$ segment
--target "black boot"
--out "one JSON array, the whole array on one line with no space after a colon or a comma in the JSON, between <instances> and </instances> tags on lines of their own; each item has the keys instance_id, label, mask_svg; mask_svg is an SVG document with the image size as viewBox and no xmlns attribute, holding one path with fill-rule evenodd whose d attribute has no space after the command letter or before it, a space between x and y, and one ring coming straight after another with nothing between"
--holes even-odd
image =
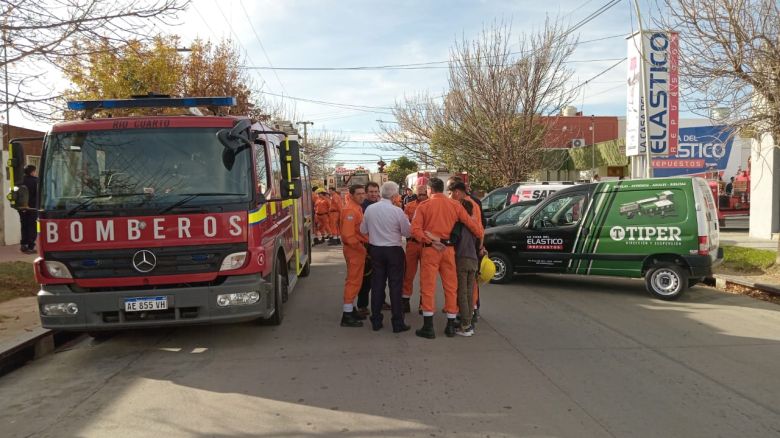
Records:
<instances>
[{"instance_id":1,"label":"black boot","mask_svg":"<svg viewBox=\"0 0 780 438\"><path fill-rule=\"evenodd\" d=\"M316 236L313 242L313 245L311 246L315 246L318 245L322 243L322 240L320 238L316 238Z\"/></svg>"},{"instance_id":2,"label":"black boot","mask_svg":"<svg viewBox=\"0 0 780 438\"><path fill-rule=\"evenodd\" d=\"M429 339L435 339L435 332L433 326L433 316L424 316L424 323L421 329L416 330L415 333L417 336Z\"/></svg>"},{"instance_id":3,"label":"black boot","mask_svg":"<svg viewBox=\"0 0 780 438\"><path fill-rule=\"evenodd\" d=\"M479 311L478 309L474 309L472 319L472 324L478 322L479 316Z\"/></svg>"},{"instance_id":4,"label":"black boot","mask_svg":"<svg viewBox=\"0 0 780 438\"><path fill-rule=\"evenodd\" d=\"M459 326L456 322L455 318L448 318L447 324L444 332L447 337L454 337Z\"/></svg>"},{"instance_id":5,"label":"black boot","mask_svg":"<svg viewBox=\"0 0 780 438\"><path fill-rule=\"evenodd\" d=\"M403 302L403 309L404 313L410 313L410 298L402 298Z\"/></svg>"},{"instance_id":6,"label":"black boot","mask_svg":"<svg viewBox=\"0 0 780 438\"><path fill-rule=\"evenodd\" d=\"M362 321L367 319L367 316L366 316L359 312L358 311L357 309L353 309L353 310L351 313L352 317L356 320L358 321Z\"/></svg>"},{"instance_id":7,"label":"black boot","mask_svg":"<svg viewBox=\"0 0 780 438\"><path fill-rule=\"evenodd\" d=\"M362 327L364 322L354 319L352 312L343 312L343 314L340 325L343 327Z\"/></svg>"},{"instance_id":8,"label":"black boot","mask_svg":"<svg viewBox=\"0 0 780 438\"><path fill-rule=\"evenodd\" d=\"M330 246L334 246L338 245L338 244L335 238L330 238L329 240L328 238L327 245Z\"/></svg>"}]
</instances>

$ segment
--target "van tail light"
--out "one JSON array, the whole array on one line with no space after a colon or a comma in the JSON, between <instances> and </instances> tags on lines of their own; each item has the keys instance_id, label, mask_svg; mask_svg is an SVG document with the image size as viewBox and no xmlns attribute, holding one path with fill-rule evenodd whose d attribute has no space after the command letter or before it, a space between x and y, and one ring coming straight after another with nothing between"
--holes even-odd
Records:
<instances>
[{"instance_id":1,"label":"van tail light","mask_svg":"<svg viewBox=\"0 0 780 438\"><path fill-rule=\"evenodd\" d=\"M510 203L513 204L517 202L518 202L519 198L518 195L514 194L512 194L510 199Z\"/></svg>"},{"instance_id":2,"label":"van tail light","mask_svg":"<svg viewBox=\"0 0 780 438\"><path fill-rule=\"evenodd\" d=\"M707 256L709 255L709 250L708 237L706 236L699 236L698 239L699 244L698 255Z\"/></svg>"}]
</instances>

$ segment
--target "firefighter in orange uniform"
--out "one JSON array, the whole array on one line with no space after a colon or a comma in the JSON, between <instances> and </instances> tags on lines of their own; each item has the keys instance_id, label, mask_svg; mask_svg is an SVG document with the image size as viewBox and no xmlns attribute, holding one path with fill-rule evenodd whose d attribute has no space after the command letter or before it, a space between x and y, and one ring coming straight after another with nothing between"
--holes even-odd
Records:
<instances>
[{"instance_id":1,"label":"firefighter in orange uniform","mask_svg":"<svg viewBox=\"0 0 780 438\"><path fill-rule=\"evenodd\" d=\"M336 245L341 244L340 237L340 227L339 223L341 211L343 207L343 202L341 197L335 188L330 186L329 191L330 196L329 215L329 227L331 231L331 240L330 238L327 245Z\"/></svg>"},{"instance_id":2,"label":"firefighter in orange uniform","mask_svg":"<svg viewBox=\"0 0 780 438\"><path fill-rule=\"evenodd\" d=\"M450 198L459 202L464 200L472 204L472 209L471 218L484 230L481 221L480 207L466 192L466 186L459 177L450 177L448 185L448 190L450 193ZM475 313L478 299L479 297L479 289L478 284L475 280L473 287L472 286L473 292L472 313Z\"/></svg>"},{"instance_id":3,"label":"firefighter in orange uniform","mask_svg":"<svg viewBox=\"0 0 780 438\"><path fill-rule=\"evenodd\" d=\"M483 230L468 214L459 202L447 198L444 194L444 182L437 178L431 178L428 183L429 200L417 206L412 225L412 236L422 244L421 267L421 293L424 323L422 328L416 331L417 336L434 339L433 319L435 303L436 273L440 274L445 296L445 310L448 320L444 335L454 337L458 325L454 322L458 312L457 299L457 276L454 247L449 240L451 232L456 222L461 221L478 239L483 237Z\"/></svg>"},{"instance_id":4,"label":"firefighter in orange uniform","mask_svg":"<svg viewBox=\"0 0 780 438\"><path fill-rule=\"evenodd\" d=\"M368 237L359 232L363 217L363 213L361 205L365 198L366 193L363 185L354 185L349 188L350 193L347 197L347 203L341 211L341 235L343 239L343 252L347 266L347 276L345 282L343 298L343 311L341 326L346 327L362 327L365 316L359 314L355 309L353 304L360 290L362 284L367 251L365 246L368 242Z\"/></svg>"},{"instance_id":5,"label":"firefighter in orange uniform","mask_svg":"<svg viewBox=\"0 0 780 438\"><path fill-rule=\"evenodd\" d=\"M482 215L481 204L478 204L471 195L464 190L454 190L450 187L454 184L460 182L466 184L461 177L456 175L449 178L447 182L450 193L450 197L458 201L464 199L472 204L472 212L471 216L474 221L481 225L484 231L484 223ZM473 322L477 322L478 316L479 290L479 284L475 281L473 289ZM479 255L481 257L487 253L485 250L483 245Z\"/></svg>"},{"instance_id":6,"label":"firefighter in orange uniform","mask_svg":"<svg viewBox=\"0 0 780 438\"><path fill-rule=\"evenodd\" d=\"M404 208L403 206L402 199L400 195L401 194L396 194L391 200L393 205L397 207L402 209Z\"/></svg>"},{"instance_id":7,"label":"firefighter in orange uniform","mask_svg":"<svg viewBox=\"0 0 780 438\"><path fill-rule=\"evenodd\" d=\"M317 199L315 203L315 218L316 232L314 245L324 243L325 239L330 236L329 217L330 201L325 190L320 187L317 191Z\"/></svg>"},{"instance_id":8,"label":"firefighter in orange uniform","mask_svg":"<svg viewBox=\"0 0 780 438\"><path fill-rule=\"evenodd\" d=\"M405 312L410 312L410 301L413 291L413 281L417 273L418 267L420 260L422 247L421 243L412 237L407 239L406 248L406 266L402 290L402 294ZM419 184L416 188L416 199L407 203L405 209L405 213L411 223L413 221L416 210L421 203L427 200L427 187Z\"/></svg>"}]
</instances>

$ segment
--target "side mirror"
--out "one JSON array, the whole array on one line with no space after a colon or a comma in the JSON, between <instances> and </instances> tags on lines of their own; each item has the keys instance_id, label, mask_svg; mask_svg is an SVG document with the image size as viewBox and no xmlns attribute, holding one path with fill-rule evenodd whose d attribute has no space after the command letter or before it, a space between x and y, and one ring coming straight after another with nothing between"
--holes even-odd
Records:
<instances>
[{"instance_id":1,"label":"side mirror","mask_svg":"<svg viewBox=\"0 0 780 438\"><path fill-rule=\"evenodd\" d=\"M22 142L11 141L9 144L9 157L7 165L11 188L7 196L7 198L11 206L16 209L24 209L29 207L29 196L27 187L22 184L24 177L25 151Z\"/></svg>"},{"instance_id":2,"label":"side mirror","mask_svg":"<svg viewBox=\"0 0 780 438\"><path fill-rule=\"evenodd\" d=\"M250 120L242 119L235 124L231 129L221 129L216 135L221 144L227 149L235 153L241 146L252 145L249 136L249 128L251 124ZM223 153L223 161L227 166L228 158L227 162Z\"/></svg>"},{"instance_id":3,"label":"side mirror","mask_svg":"<svg viewBox=\"0 0 780 438\"><path fill-rule=\"evenodd\" d=\"M487 219L487 226L490 227L495 226L495 218L492 217Z\"/></svg>"},{"instance_id":4,"label":"side mirror","mask_svg":"<svg viewBox=\"0 0 780 438\"><path fill-rule=\"evenodd\" d=\"M280 182L281 188L281 195L283 199L299 199L302 195L301 169L300 154L300 148L298 142L294 140L285 139L279 146L279 153L282 177Z\"/></svg>"}]
</instances>

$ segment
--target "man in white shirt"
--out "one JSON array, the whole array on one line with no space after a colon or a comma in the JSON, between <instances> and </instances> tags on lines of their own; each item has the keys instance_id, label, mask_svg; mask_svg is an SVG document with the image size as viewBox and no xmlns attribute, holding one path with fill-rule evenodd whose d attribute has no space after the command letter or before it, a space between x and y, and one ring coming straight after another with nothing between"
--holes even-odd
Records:
<instances>
[{"instance_id":1,"label":"man in white shirt","mask_svg":"<svg viewBox=\"0 0 780 438\"><path fill-rule=\"evenodd\" d=\"M391 181L382 185L380 189L381 200L366 209L360 228L361 233L368 234L369 238L369 253L372 261L371 308L371 317L372 329L376 331L382 328L383 324L382 306L385 301L385 286L389 284L393 332L397 333L409 330L409 326L404 323L404 314L402 300L402 286L405 264L405 256L402 245L402 237L409 237L411 233L409 221L403 210L393 205L392 198L398 194L398 185Z\"/></svg>"}]
</instances>

